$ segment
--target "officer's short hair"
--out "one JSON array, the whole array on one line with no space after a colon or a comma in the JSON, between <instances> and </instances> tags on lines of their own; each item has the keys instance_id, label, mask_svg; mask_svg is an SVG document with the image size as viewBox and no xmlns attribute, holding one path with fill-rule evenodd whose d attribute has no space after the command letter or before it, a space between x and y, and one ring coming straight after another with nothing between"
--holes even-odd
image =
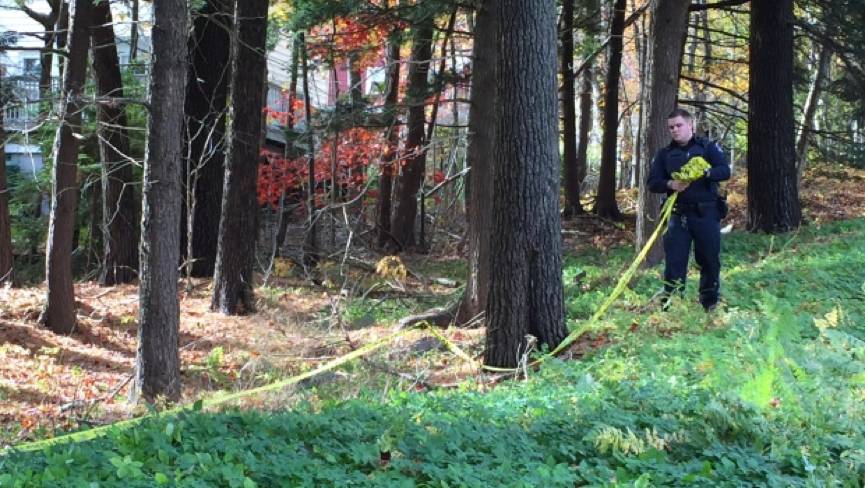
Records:
<instances>
[{"instance_id":1,"label":"officer's short hair","mask_svg":"<svg viewBox=\"0 0 865 488\"><path fill-rule=\"evenodd\" d=\"M684 109L680 108L676 108L671 111L667 118L670 119L677 117L681 117L687 120L693 120L691 113Z\"/></svg>"}]
</instances>

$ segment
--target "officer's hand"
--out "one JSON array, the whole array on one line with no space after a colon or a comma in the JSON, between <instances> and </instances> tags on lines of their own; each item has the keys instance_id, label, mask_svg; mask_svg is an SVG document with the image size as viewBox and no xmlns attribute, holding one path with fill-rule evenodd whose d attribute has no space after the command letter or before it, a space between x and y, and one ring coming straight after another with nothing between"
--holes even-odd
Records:
<instances>
[{"instance_id":1,"label":"officer's hand","mask_svg":"<svg viewBox=\"0 0 865 488\"><path fill-rule=\"evenodd\" d=\"M688 188L690 183L685 181L677 180L669 180L668 183L668 187L672 190L677 192L681 192Z\"/></svg>"}]
</instances>

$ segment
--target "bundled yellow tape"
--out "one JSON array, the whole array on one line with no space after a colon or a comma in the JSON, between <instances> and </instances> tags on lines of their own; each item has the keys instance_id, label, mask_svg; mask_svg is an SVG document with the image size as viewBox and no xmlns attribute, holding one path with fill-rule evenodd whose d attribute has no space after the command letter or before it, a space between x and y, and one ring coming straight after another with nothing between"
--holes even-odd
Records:
<instances>
[{"instance_id":1,"label":"bundled yellow tape","mask_svg":"<svg viewBox=\"0 0 865 488\"><path fill-rule=\"evenodd\" d=\"M706 170L711 168L711 166L702 156L697 156L690 159L685 165L681 167L679 171L672 173L673 179L682 181L691 182L695 181L703 176Z\"/></svg>"}]
</instances>

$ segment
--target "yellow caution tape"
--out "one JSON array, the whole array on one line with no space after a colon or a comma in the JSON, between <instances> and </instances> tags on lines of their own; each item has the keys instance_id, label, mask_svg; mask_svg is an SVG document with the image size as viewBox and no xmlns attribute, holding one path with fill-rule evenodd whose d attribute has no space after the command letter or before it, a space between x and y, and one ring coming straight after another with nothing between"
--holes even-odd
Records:
<instances>
[{"instance_id":1,"label":"yellow caution tape","mask_svg":"<svg viewBox=\"0 0 865 488\"><path fill-rule=\"evenodd\" d=\"M122 429L136 425L149 418L157 418L192 410L197 407L211 407L254 395L259 393L281 389L335 368L349 361L366 355L384 346L413 329L405 329L378 341L364 346L338 358L333 359L317 368L283 380L259 387L209 399L163 411L86 430L63 435L52 438L22 444L6 449L3 455L13 451L31 451L64 444L81 442L94 439L104 435L112 429Z\"/></svg>"},{"instance_id":2,"label":"yellow caution tape","mask_svg":"<svg viewBox=\"0 0 865 488\"><path fill-rule=\"evenodd\" d=\"M197 407L211 407L265 392L281 389L335 368L349 361L366 355L384 346L413 329L405 329L378 341L364 346L338 358L332 360L317 368L290 378L259 387L209 399L175 408L82 431L13 446L3 451L0 455L15 451L22 452L32 451L54 446L91 440L102 436L113 429L121 429L137 425L149 418L157 418L192 410ZM666 202L661 211L661 216L657 227L635 259L621 277L613 291L588 321L572 332L553 350L531 363L532 367L538 365L561 352L594 326L625 289L669 220L678 193L674 193ZM435 336L460 358L475 365L480 369L495 372L514 373L517 369L487 366L471 357L437 330L427 325L429 332Z\"/></svg>"}]
</instances>

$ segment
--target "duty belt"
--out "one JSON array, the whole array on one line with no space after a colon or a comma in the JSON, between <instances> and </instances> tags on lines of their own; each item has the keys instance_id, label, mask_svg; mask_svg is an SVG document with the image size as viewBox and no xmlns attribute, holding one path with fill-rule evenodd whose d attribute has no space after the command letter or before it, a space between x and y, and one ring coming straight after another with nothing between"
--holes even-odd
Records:
<instances>
[{"instance_id":1,"label":"duty belt","mask_svg":"<svg viewBox=\"0 0 865 488\"><path fill-rule=\"evenodd\" d=\"M711 201L695 202L676 202L672 213L679 215L690 214L696 214L702 217L717 205L716 199Z\"/></svg>"}]
</instances>

